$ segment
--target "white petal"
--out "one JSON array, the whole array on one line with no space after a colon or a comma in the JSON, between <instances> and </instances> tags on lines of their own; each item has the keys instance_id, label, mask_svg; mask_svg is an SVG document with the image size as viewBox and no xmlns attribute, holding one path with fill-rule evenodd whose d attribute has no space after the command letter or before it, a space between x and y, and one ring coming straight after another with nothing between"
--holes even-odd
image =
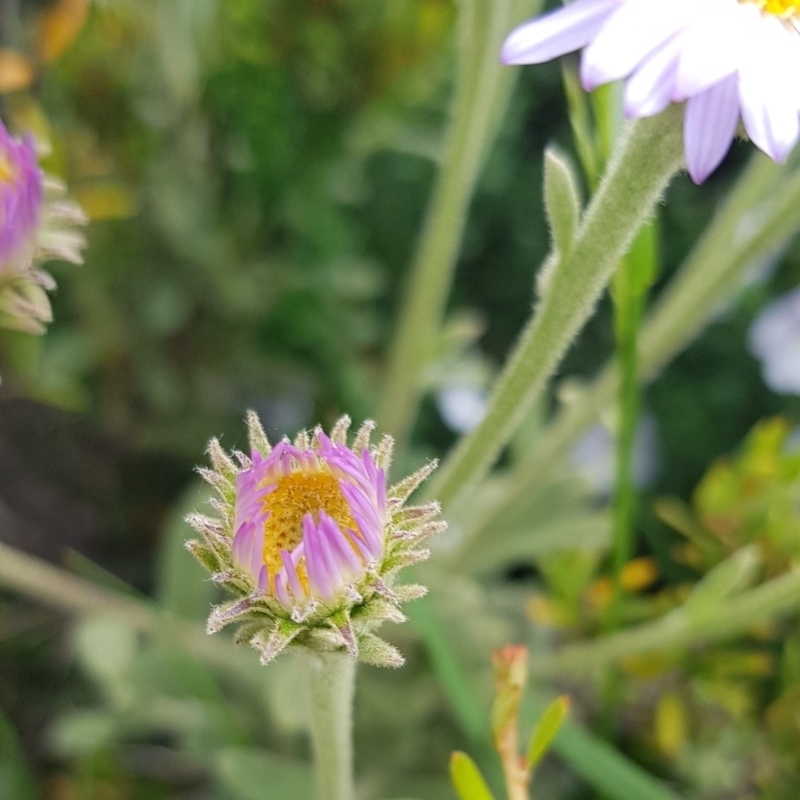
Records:
<instances>
[{"instance_id":1,"label":"white petal","mask_svg":"<svg viewBox=\"0 0 800 800\"><path fill-rule=\"evenodd\" d=\"M704 91L737 71L754 25L759 24L760 12L755 4L728 3L705 13L687 29L672 100L680 101Z\"/></svg>"},{"instance_id":2,"label":"white petal","mask_svg":"<svg viewBox=\"0 0 800 800\"><path fill-rule=\"evenodd\" d=\"M584 50L581 75L584 86L587 90L592 90L598 86L627 76L650 54L688 24L696 13L695 0L629 0L615 12L602 28L592 43Z\"/></svg>"},{"instance_id":3,"label":"white petal","mask_svg":"<svg viewBox=\"0 0 800 800\"><path fill-rule=\"evenodd\" d=\"M797 80L787 80L788 76L800 75L800 50L795 41L795 34L788 32L776 18L764 18L753 34L747 56L740 70L740 85L739 89L742 117L747 131L752 141L775 161L781 163L785 162L800 136L800 93Z\"/></svg>"},{"instance_id":4,"label":"white petal","mask_svg":"<svg viewBox=\"0 0 800 800\"><path fill-rule=\"evenodd\" d=\"M738 76L732 75L705 92L690 98L686 104L684 127L684 138L687 166L690 175L695 183L702 183L719 165L729 150L734 138L739 118L738 91Z\"/></svg>"},{"instance_id":5,"label":"white petal","mask_svg":"<svg viewBox=\"0 0 800 800\"><path fill-rule=\"evenodd\" d=\"M503 64L526 64L541 63L582 48L591 41L611 13L618 8L623 0L577 0L565 7L523 24L514 29L506 39L501 52L500 59Z\"/></svg>"},{"instance_id":6,"label":"white petal","mask_svg":"<svg viewBox=\"0 0 800 800\"><path fill-rule=\"evenodd\" d=\"M627 118L652 116L664 110L671 101L684 33L679 33L645 60L626 83L624 105Z\"/></svg>"}]
</instances>

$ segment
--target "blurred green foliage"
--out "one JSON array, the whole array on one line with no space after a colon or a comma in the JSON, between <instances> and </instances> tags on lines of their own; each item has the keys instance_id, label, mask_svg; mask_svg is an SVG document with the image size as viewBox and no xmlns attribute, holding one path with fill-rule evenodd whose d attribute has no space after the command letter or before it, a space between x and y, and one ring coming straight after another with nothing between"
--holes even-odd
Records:
<instances>
[{"instance_id":1,"label":"blurred green foliage","mask_svg":"<svg viewBox=\"0 0 800 800\"><path fill-rule=\"evenodd\" d=\"M205 500L190 474L211 434L240 444L244 409L256 408L273 438L346 411L357 419L371 413L403 278L415 246L441 148L452 86L454 2L435 0L97 0L88 9L73 0L23 0L14 45L36 64L37 80L29 89L4 95L4 113L17 126L32 126L52 147L46 167L65 178L93 221L85 266L56 268L55 323L45 338L5 333L0 338L0 468L3 522L26 544L52 555L75 545L179 617L201 622L215 593L183 550L183 514ZM164 636L145 639L123 624L92 616L73 626L5 597L0 606L0 798L60 800L164 800L168 797L256 800L267 782L277 798L308 796L307 747L296 665L288 658L263 671L244 655L226 670L201 663ZM798 554L798 456L784 450L788 429L800 419L800 400L770 394L744 344L749 323L768 299L800 282L800 252L795 245L662 374L645 396L660 433L661 472L641 504L642 550L626 569L625 623L653 619L680 605L725 558L755 547L759 581L795 566ZM793 800L800 775L800 634L794 618L729 643L627 661L610 675L567 686L583 719L632 758L701 800ZM431 603L467 676L466 691L489 716L489 650L513 639L545 651L564 638L584 638L604 632L610 588L605 562L610 528L605 502L569 470L554 467L549 478L496 520L474 519L444 544L427 578L439 588ZM554 65L524 72L473 202L447 324L436 348L429 389L466 381L484 388L532 308L535 271L550 247L542 210L543 147L552 141L573 149L559 69ZM356 712L358 771L368 797L453 798L446 767L453 748L473 749L434 673L435 661L408 626L391 634L410 659L402 673L361 671ZM677 179L660 214L661 291L740 169L743 144L703 189ZM610 309L605 302L565 361L561 376L591 375L614 349ZM540 796L580 800L601 795L549 758L537 775ZM444 451L455 437L427 399L408 459ZM532 445L548 409L541 408L503 459L511 465ZM707 465L736 447L758 419L785 414L754 429L738 455ZM475 509L504 481L500 473L475 495ZM604 770L603 746L593 744L594 771Z\"/></svg>"}]
</instances>

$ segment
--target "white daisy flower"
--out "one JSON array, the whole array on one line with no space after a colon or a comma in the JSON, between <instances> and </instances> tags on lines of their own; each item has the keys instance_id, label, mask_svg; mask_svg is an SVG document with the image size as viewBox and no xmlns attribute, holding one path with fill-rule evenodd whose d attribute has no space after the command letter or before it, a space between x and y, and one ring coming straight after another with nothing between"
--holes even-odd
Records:
<instances>
[{"instance_id":1,"label":"white daisy flower","mask_svg":"<svg viewBox=\"0 0 800 800\"><path fill-rule=\"evenodd\" d=\"M606 83L625 78L625 113L629 118L657 115L671 102L686 102L684 134L687 165L692 179L699 184L720 164L734 140L740 117L751 140L776 162L784 163L800 136L800 0L579 0L518 27L507 37L500 58L506 64L540 63L582 48L581 78L587 91Z\"/></svg>"}]
</instances>

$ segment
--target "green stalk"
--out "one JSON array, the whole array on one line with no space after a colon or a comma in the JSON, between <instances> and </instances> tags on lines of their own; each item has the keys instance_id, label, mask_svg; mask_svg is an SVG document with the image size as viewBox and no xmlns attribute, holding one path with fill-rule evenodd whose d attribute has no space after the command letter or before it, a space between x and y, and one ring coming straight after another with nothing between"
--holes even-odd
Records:
<instances>
[{"instance_id":1,"label":"green stalk","mask_svg":"<svg viewBox=\"0 0 800 800\"><path fill-rule=\"evenodd\" d=\"M551 654L534 657L531 663L531 674L538 676L558 676L586 674L630 656L689 646L698 641L708 642L725 640L745 633L752 628L786 614L795 612L800 602L800 570L796 569L756 588L701 608L680 608L658 620L591 641L567 646Z\"/></svg>"},{"instance_id":2,"label":"green stalk","mask_svg":"<svg viewBox=\"0 0 800 800\"><path fill-rule=\"evenodd\" d=\"M637 500L632 473L632 465L636 434L639 417L638 356L638 339L639 327L644 308L645 295L633 295L615 304L618 367L621 377L618 396L619 412L619 425L617 435L617 463L612 516L612 566L617 600L621 592L621 572L632 556L635 548L635 521ZM631 270L631 262L625 258L619 271L627 277Z\"/></svg>"},{"instance_id":3,"label":"green stalk","mask_svg":"<svg viewBox=\"0 0 800 800\"><path fill-rule=\"evenodd\" d=\"M459 497L467 495L481 481L545 387L573 339L588 319L620 260L649 216L667 184L682 163L681 108L673 106L658 117L635 121L621 139L614 158L575 235L571 249L554 263L547 288L534 315L497 383L483 422L460 442L430 486L429 496L438 498L445 507L452 506Z\"/></svg>"},{"instance_id":4,"label":"green stalk","mask_svg":"<svg viewBox=\"0 0 800 800\"><path fill-rule=\"evenodd\" d=\"M633 479L633 456L640 412L639 369L639 334L646 306L648 291L656 274L656 226L654 222L643 229L615 275L612 288L615 316L615 334L617 342L617 368L620 376L618 396L619 418L617 437L617 465L612 514L612 566L615 588L609 621L612 627L616 625L621 594L621 572L634 553L636 544L635 525L636 521L637 495Z\"/></svg>"},{"instance_id":5,"label":"green stalk","mask_svg":"<svg viewBox=\"0 0 800 800\"><path fill-rule=\"evenodd\" d=\"M616 358L620 379L618 398L619 419L616 441L616 476L612 509L612 572L614 580L614 594L608 619L611 628L617 625L622 591L621 578L622 570L635 551L635 529L637 497L633 479L633 456L640 411L638 340L641 323L645 311L647 295L656 273L655 222L643 228L629 252L622 260L613 280L611 293L614 309L614 329L617 349ZM602 163L607 163L617 139L622 118L622 86L618 83L601 87L591 95L597 126L597 150Z\"/></svg>"},{"instance_id":6,"label":"green stalk","mask_svg":"<svg viewBox=\"0 0 800 800\"><path fill-rule=\"evenodd\" d=\"M537 11L542 0L464 0L459 6L459 65L453 113L441 166L432 195L399 316L397 331L390 349L387 372L377 416L382 428L392 434L400 444L404 443L413 423L423 386L424 372L440 326L459 253L470 204L484 158L497 131L517 70L500 66L497 56L504 37L516 21Z\"/></svg>"},{"instance_id":7,"label":"green stalk","mask_svg":"<svg viewBox=\"0 0 800 800\"><path fill-rule=\"evenodd\" d=\"M355 686L356 662L348 656L336 653L308 653L308 670L310 709L310 727L314 759L315 800L354 800L352 731L352 709Z\"/></svg>"}]
</instances>

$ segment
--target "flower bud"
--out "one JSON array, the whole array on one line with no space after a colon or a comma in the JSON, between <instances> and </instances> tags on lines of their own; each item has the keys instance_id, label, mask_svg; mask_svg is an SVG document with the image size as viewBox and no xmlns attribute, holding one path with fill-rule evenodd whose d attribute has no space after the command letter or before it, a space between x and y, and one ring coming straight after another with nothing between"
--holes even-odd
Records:
<instances>
[{"instance_id":1,"label":"flower bud","mask_svg":"<svg viewBox=\"0 0 800 800\"><path fill-rule=\"evenodd\" d=\"M187 520L203 538L188 543L188 548L211 573L214 580L232 593L235 599L212 610L207 627L212 633L229 624L240 624L236 640L249 643L259 650L265 664L290 644L320 651L347 651L352 657L381 666L401 666L404 660L397 650L373 634L384 621L403 622L401 603L424 595L424 587L396 584L400 568L426 559L430 552L423 546L427 537L444 529L445 523L437 520L440 510L438 503L406 507L406 500L437 466L432 462L392 488L386 485L394 440L386 435L376 446L369 443L374 424L366 421L348 447L349 417L339 419L329 437L318 427L311 436L303 430L293 442L282 440L272 449L255 413L247 415L251 454L226 454L215 439L208 448L213 468L199 470L218 495L212 502L218 516L191 515Z\"/></svg>"}]
</instances>

